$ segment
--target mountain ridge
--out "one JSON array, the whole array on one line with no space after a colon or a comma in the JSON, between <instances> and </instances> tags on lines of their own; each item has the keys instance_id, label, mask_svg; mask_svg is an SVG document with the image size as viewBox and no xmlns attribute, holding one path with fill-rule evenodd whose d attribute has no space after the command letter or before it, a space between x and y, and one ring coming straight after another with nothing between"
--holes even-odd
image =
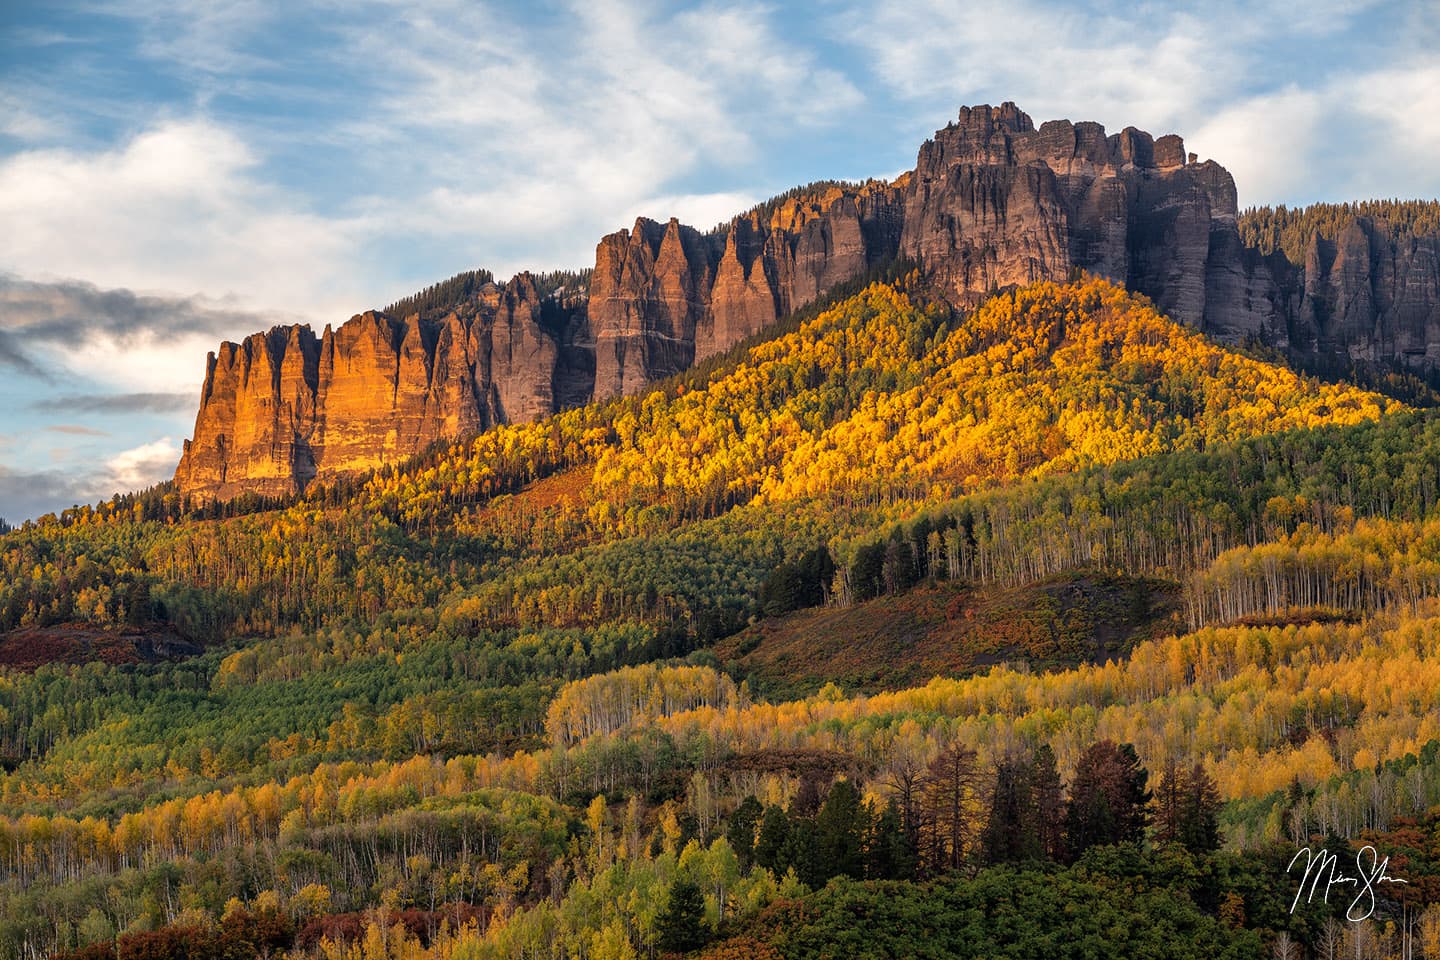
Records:
<instances>
[{"instance_id":1,"label":"mountain ridge","mask_svg":"<svg viewBox=\"0 0 1440 960\"><path fill-rule=\"evenodd\" d=\"M1293 356L1324 356L1429 370L1440 366L1440 237L1391 235L1382 222L1356 218L1331 242L1316 237L1304 267L1243 242L1233 179L1216 161L1199 161L1175 134L1155 138L1131 126L1108 136L1100 124L1055 119L1037 127L1014 103L968 108L920 148L915 169L891 181L822 182L762 204L709 233L645 218L598 241L594 270L561 296L548 295L524 272L503 285L487 281L443 317L366 312L318 338L305 327L277 328L211 355L194 430L174 478L181 493L201 501L252 493L283 497L314 481L351 476L497 424L533 420L591 400L630 394L755 334L836 286L898 256L916 260L933 289L959 307L971 307L995 289L1092 272L1147 295L1168 315L1223 342L1259 342Z\"/></svg>"}]
</instances>

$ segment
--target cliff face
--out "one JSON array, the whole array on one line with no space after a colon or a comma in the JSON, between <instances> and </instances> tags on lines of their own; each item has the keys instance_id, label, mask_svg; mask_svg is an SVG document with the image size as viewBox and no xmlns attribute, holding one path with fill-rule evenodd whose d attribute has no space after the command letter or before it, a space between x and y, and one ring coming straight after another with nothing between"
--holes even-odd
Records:
<instances>
[{"instance_id":1,"label":"cliff face","mask_svg":"<svg viewBox=\"0 0 1440 960\"><path fill-rule=\"evenodd\" d=\"M1108 137L1100 124L1051 121L1036 130L1027 115L1008 103L998 108L969 108L922 147L905 207L902 253L921 261L958 302L973 302L988 291L1011 284L1067 279L1077 267L1107 277L1152 297L1172 317L1195 326L1204 325L1208 298L1207 267L1215 235L1234 231L1236 196L1233 180L1217 163L1191 163L1178 136L1152 137L1132 127Z\"/></svg>"},{"instance_id":2,"label":"cliff face","mask_svg":"<svg viewBox=\"0 0 1440 960\"><path fill-rule=\"evenodd\" d=\"M1302 358L1335 358L1440 370L1440 237L1394 238L1385 223L1358 217L1333 241L1313 240L1303 269L1244 245L1236 226L1236 185L1222 166L1187 154L1179 136L1153 137L1132 127L1109 135L1099 123L1050 121L1036 129L1028 115L1008 104L968 108L920 148L915 170L890 183L818 187L763 206L710 233L644 219L599 241L587 299L559 301L542 295L528 273L500 286L491 283L443 318L363 313L317 339L308 327L277 328L222 347L210 357L197 422L176 475L181 491L207 500L251 492L273 496L405 458L437 440L459 437L503 422L528 421L586 401L630 393L750 337L836 285L900 254L913 259L956 304L972 304L994 289L1091 271L1145 293L1172 317L1226 341L1258 340Z\"/></svg>"},{"instance_id":3,"label":"cliff face","mask_svg":"<svg viewBox=\"0 0 1440 960\"><path fill-rule=\"evenodd\" d=\"M898 249L902 206L898 187L873 181L857 188L830 188L813 197L785 202L766 215L757 210L736 219L723 231L705 236L673 219L665 226L641 217L631 230L614 233L599 241L589 295L588 318L595 344L595 400L632 392L650 382L688 368L695 361L723 351L811 301L831 287L895 256Z\"/></svg>"},{"instance_id":4,"label":"cliff face","mask_svg":"<svg viewBox=\"0 0 1440 960\"><path fill-rule=\"evenodd\" d=\"M632 392L753 335L842 281L894 256L898 249L902 208L897 187L873 183L851 188L833 188L816 197L788 201L763 215L758 211L737 219L724 231L705 235L672 219L666 225L644 218L599 242L587 300L562 304L541 296L529 274L482 288L478 296L443 318L397 317L369 311L316 338L307 326L282 327L223 346L209 358L193 439L188 441L175 477L182 492L203 499L228 499L246 491L272 497L297 492L315 478L326 480L362 472L415 454L436 440L460 437L499 423L529 421L578 404Z\"/></svg>"},{"instance_id":5,"label":"cliff face","mask_svg":"<svg viewBox=\"0 0 1440 960\"><path fill-rule=\"evenodd\" d=\"M1353 220L1333 242L1312 237L1296 299L1295 339L1320 355L1339 355L1380 365L1395 363L1428 372L1440 368L1440 236L1427 236L1396 239L1385 222L1362 217Z\"/></svg>"},{"instance_id":6,"label":"cliff face","mask_svg":"<svg viewBox=\"0 0 1440 960\"><path fill-rule=\"evenodd\" d=\"M474 300L439 320L398 319L372 310L317 338L307 326L278 327L237 344L227 343L210 356L193 438L187 442L175 477L183 492L224 500L244 492L273 496L296 492L312 480L356 473L415 454L436 440L459 437L503 422L535 419L554 410L557 395L575 396L577 376L588 394L583 370L567 377L559 361L567 344L541 322L543 305L529 274L521 274L503 287L487 284Z\"/></svg>"}]
</instances>

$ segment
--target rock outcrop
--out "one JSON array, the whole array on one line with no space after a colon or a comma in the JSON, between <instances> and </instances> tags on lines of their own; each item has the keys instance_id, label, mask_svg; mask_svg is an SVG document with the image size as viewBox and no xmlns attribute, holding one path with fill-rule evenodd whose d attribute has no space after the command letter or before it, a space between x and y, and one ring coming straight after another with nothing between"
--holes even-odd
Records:
<instances>
[{"instance_id":1,"label":"rock outcrop","mask_svg":"<svg viewBox=\"0 0 1440 960\"><path fill-rule=\"evenodd\" d=\"M1044 280L1065 281L1077 268L1105 276L1150 296L1172 317L1198 327L1205 322L1207 267L1214 233L1234 232L1236 193L1231 176L1214 162L1190 163L1180 137L1169 135L1156 140L1133 127L1109 136L1100 124L1051 121L1036 130L1028 116L1010 104L962 109L959 118L922 146L906 203L901 252L918 260L957 302L972 302L995 288Z\"/></svg>"},{"instance_id":2,"label":"rock outcrop","mask_svg":"<svg viewBox=\"0 0 1440 960\"><path fill-rule=\"evenodd\" d=\"M1318 355L1336 355L1380 366L1398 366L1428 373L1440 369L1440 236L1395 238L1387 223L1363 217L1353 220L1333 241L1312 236L1296 297L1299 301L1294 326L1296 339Z\"/></svg>"},{"instance_id":3,"label":"rock outcrop","mask_svg":"<svg viewBox=\"0 0 1440 960\"><path fill-rule=\"evenodd\" d=\"M347 476L412 455L436 440L460 437L498 423L528 421L577 404L632 392L745 340L839 284L900 255L914 260L944 295L963 306L1007 285L1066 279L1082 270L1109 277L1151 297L1169 315L1225 341L1262 341L1304 361L1335 359L1440 372L1440 236L1396 238L1384 222L1358 217L1333 240L1314 238L1303 267L1243 245L1237 225L1236 189L1230 174L1213 161L1198 162L1175 134L1157 138L1132 126L1112 135L1095 122L1050 121L1037 128L1014 104L968 108L920 148L915 169L891 182L817 185L760 206L714 232L646 219L600 240L586 298L543 296L528 273L503 285L489 284L445 316L362 314L317 339L307 326L285 327L222 346L209 360L199 414L176 476L181 492L203 499L292 493L314 480Z\"/></svg>"},{"instance_id":4,"label":"rock outcrop","mask_svg":"<svg viewBox=\"0 0 1440 960\"><path fill-rule=\"evenodd\" d=\"M614 233L599 241L589 294L588 318L595 345L595 400L627 393L687 368L695 361L723 351L815 299L830 288L896 256L903 208L897 186L873 181L857 187L832 187L736 218L724 229L705 236L673 219L664 225L641 217L631 230Z\"/></svg>"},{"instance_id":5,"label":"rock outcrop","mask_svg":"<svg viewBox=\"0 0 1440 960\"><path fill-rule=\"evenodd\" d=\"M397 318L371 310L316 338L308 326L279 327L250 337L240 344L226 343L209 359L193 438L187 442L175 477L182 491L203 498L228 499L245 491L271 497L297 492L313 479L347 476L413 455L435 441L463 436L502 422L531 420L555 410L557 395L576 397L576 385L560 375L564 338L547 324L546 307L527 273L502 286L487 284L475 299L440 319Z\"/></svg>"},{"instance_id":6,"label":"rock outcrop","mask_svg":"<svg viewBox=\"0 0 1440 960\"><path fill-rule=\"evenodd\" d=\"M530 274L482 287L477 296L444 317L395 317L371 310L316 338L308 326L280 327L222 347L210 356L193 437L186 444L175 478L182 492L202 500L231 498L243 492L276 497L300 491L311 481L349 476L413 455L437 440L461 437L498 423L530 421L584 402L633 392L749 337L841 282L897 255L902 207L897 186L875 182L857 186L836 186L739 217L723 230L703 234L672 219L665 225L645 218L599 242L586 300L577 303L541 297Z\"/></svg>"}]
</instances>

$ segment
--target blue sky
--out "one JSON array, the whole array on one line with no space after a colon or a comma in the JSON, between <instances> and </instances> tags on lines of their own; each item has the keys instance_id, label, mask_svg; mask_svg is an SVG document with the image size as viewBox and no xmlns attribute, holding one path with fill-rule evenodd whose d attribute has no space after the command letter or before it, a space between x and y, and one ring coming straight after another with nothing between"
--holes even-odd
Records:
<instances>
[{"instance_id":1,"label":"blue sky","mask_svg":"<svg viewBox=\"0 0 1440 960\"><path fill-rule=\"evenodd\" d=\"M518 3L150 0L0 2L0 516L15 520L168 477L192 425L206 350L279 322L334 323L475 265L498 272L590 265L596 239L643 214L708 226L785 187L824 177L890 176L912 165L918 145L965 104L1014 100L1038 121L1059 117L1183 134L1189 148L1234 172L1243 204L1440 195L1440 21L1432 0L1253 3L862 2L674 4L628 0Z\"/></svg>"}]
</instances>

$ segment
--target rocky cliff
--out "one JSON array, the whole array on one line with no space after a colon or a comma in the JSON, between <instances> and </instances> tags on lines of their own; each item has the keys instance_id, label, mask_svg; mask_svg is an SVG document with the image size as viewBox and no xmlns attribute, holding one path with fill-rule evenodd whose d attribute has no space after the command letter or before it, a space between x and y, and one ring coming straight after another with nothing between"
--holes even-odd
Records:
<instances>
[{"instance_id":1,"label":"rocky cliff","mask_svg":"<svg viewBox=\"0 0 1440 960\"><path fill-rule=\"evenodd\" d=\"M902 206L897 186L876 182L855 186L836 186L753 211L706 235L672 220L663 225L645 218L599 242L586 298L542 296L528 273L501 285L489 283L445 316L395 316L369 311L316 338L308 326L277 327L210 355L193 437L187 442L175 477L182 492L200 499L228 499L246 491L270 497L295 493L313 480L353 475L419 452L436 440L464 436L498 423L527 421L594 399L629 393L753 335L837 284L897 255Z\"/></svg>"},{"instance_id":2,"label":"rocky cliff","mask_svg":"<svg viewBox=\"0 0 1440 960\"><path fill-rule=\"evenodd\" d=\"M1099 123L1050 121L1035 129L1029 117L1012 105L969 108L922 147L906 201L901 252L918 260L960 302L968 302L1000 286L1066 279L1078 268L1111 278L1152 297L1168 314L1190 325L1207 326L1207 276L1211 249L1226 232L1235 233L1236 193L1231 176L1215 162L1196 163L1178 136L1153 137L1132 127L1108 136Z\"/></svg>"},{"instance_id":3,"label":"rocky cliff","mask_svg":"<svg viewBox=\"0 0 1440 960\"><path fill-rule=\"evenodd\" d=\"M316 337L308 326L277 327L210 354L193 438L187 442L175 477L182 491L205 498L227 499L245 491L270 496L294 493L316 477L332 478L361 472L414 454L437 440L459 437L502 422L532 420L555 410L561 397L573 401L592 392L581 363L577 371L561 361L569 350L567 312L543 301L527 273L502 286L487 283L472 300L436 320L414 315L401 319L372 310Z\"/></svg>"},{"instance_id":4,"label":"rocky cliff","mask_svg":"<svg viewBox=\"0 0 1440 960\"><path fill-rule=\"evenodd\" d=\"M503 422L530 420L588 400L630 393L748 338L838 284L898 255L913 259L956 304L970 304L997 288L1091 271L1147 294L1169 315L1226 341L1258 340L1304 359L1333 358L1440 371L1440 237L1393 235L1385 222L1359 216L1331 239L1314 236L1303 267L1241 242L1233 178L1214 161L1197 162L1178 136L1153 137L1132 127L1110 135L1097 123L1050 121L1036 128L1027 114L1008 104L968 108L920 148L915 170L887 183L822 184L767 203L710 232L644 219L600 241L585 297L543 295L527 273L501 285L487 283L443 315L362 314L317 339L307 326L278 328L223 347L210 357L196 425L176 475L181 491L201 499L294 493L312 480L348 476L414 454L436 440L457 437Z\"/></svg>"},{"instance_id":5,"label":"rocky cliff","mask_svg":"<svg viewBox=\"0 0 1440 960\"><path fill-rule=\"evenodd\" d=\"M899 186L874 181L858 186L832 186L739 216L723 229L703 235L673 219L665 226L641 217L631 230L614 233L600 240L589 292L588 321L595 345L595 399L628 393L654 380L683 370L695 361L723 351L811 301L831 287L895 256L898 250L903 203Z\"/></svg>"}]
</instances>

